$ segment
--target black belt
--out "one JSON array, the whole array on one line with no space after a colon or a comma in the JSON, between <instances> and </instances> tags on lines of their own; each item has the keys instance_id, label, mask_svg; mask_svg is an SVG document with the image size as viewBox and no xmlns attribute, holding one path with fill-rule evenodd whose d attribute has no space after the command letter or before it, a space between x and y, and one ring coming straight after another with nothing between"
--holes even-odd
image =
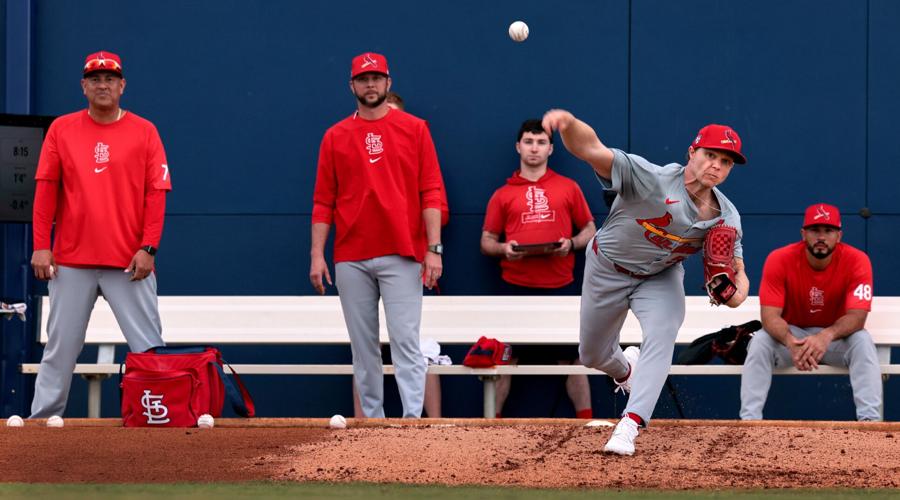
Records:
<instances>
[{"instance_id":1,"label":"black belt","mask_svg":"<svg viewBox=\"0 0 900 500\"><path fill-rule=\"evenodd\" d=\"M655 276L655 274L641 274L635 273L617 264L613 263L615 270L621 273L634 278L639 279L646 279Z\"/></svg>"},{"instance_id":2,"label":"black belt","mask_svg":"<svg viewBox=\"0 0 900 500\"><path fill-rule=\"evenodd\" d=\"M628 276L638 279L647 279L659 273L649 274L643 274L635 273L611 261L614 265L614 269L619 272ZM595 237L592 244L592 250L596 253L594 254L599 254L599 247Z\"/></svg>"}]
</instances>

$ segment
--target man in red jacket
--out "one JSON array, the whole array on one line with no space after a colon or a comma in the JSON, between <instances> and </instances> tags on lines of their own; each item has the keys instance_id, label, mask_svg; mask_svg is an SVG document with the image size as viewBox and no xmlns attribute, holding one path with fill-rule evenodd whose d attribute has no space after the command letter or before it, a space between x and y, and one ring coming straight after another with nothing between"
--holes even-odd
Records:
<instances>
[{"instance_id":1,"label":"man in red jacket","mask_svg":"<svg viewBox=\"0 0 900 500\"><path fill-rule=\"evenodd\" d=\"M327 130L321 144L313 201L310 280L317 293L324 294L326 284L332 284L324 254L324 248L331 225L335 226L334 260L336 284L351 341L355 380L364 414L371 418L383 418L383 377L379 342L378 309L379 298L383 299L394 367L405 418L419 418L422 411L426 370L419 344L423 280L426 287L432 288L442 273L441 214L441 176L434 145L425 121L387 105L386 96L392 84L386 57L375 53L364 53L354 58L351 65L350 90L358 100L356 112Z\"/></svg>"},{"instance_id":2,"label":"man in red jacket","mask_svg":"<svg viewBox=\"0 0 900 500\"><path fill-rule=\"evenodd\" d=\"M582 191L575 181L558 174L548 167L548 160L553 150L552 137L545 132L539 119L524 121L519 131L516 146L520 159L519 169L508 179L506 184L495 191L488 204L481 240L481 249L484 254L501 258L502 279L508 284L506 293L538 295L571 293L563 287L574 282L573 272L575 260L573 251L584 249L596 231L591 212ZM540 363L579 364L577 345L551 347L545 346L515 346L512 352L519 360ZM567 392L574 405L577 418L593 418L588 379L586 375L569 375L566 382ZM510 389L510 376L501 376L497 388L496 405L499 416Z\"/></svg>"},{"instance_id":3,"label":"man in red jacket","mask_svg":"<svg viewBox=\"0 0 900 500\"><path fill-rule=\"evenodd\" d=\"M37 170L33 223L34 250L32 264L37 279L49 280L50 308L47 343L36 382L31 418L61 416L65 408L76 360L81 351L90 314L99 292L109 304L132 351L140 352L163 345L154 271L155 255L162 234L166 194L171 188L171 179L164 149L157 130L152 123L119 106L125 87L121 60L117 54L101 51L86 57L81 84L88 103L88 109L58 117L52 124L43 145ZM51 232L55 221L55 234L51 250Z\"/></svg>"}]
</instances>

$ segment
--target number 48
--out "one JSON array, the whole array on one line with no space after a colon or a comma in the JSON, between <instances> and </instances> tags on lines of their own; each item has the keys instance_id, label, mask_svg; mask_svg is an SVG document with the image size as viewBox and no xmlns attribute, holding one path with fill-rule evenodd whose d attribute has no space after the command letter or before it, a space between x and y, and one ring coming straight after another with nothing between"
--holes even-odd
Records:
<instances>
[{"instance_id":1,"label":"number 48","mask_svg":"<svg viewBox=\"0 0 900 500\"><path fill-rule=\"evenodd\" d=\"M872 289L870 285L866 284L859 284L855 289L853 293L854 296L861 300L870 301L872 298Z\"/></svg>"}]
</instances>

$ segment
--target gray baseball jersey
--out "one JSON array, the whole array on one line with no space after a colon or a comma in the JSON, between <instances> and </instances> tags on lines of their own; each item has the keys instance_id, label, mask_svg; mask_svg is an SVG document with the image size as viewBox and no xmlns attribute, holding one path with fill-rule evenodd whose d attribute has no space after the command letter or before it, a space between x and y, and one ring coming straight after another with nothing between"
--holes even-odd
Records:
<instances>
[{"instance_id":1,"label":"gray baseball jersey","mask_svg":"<svg viewBox=\"0 0 900 500\"><path fill-rule=\"evenodd\" d=\"M675 339L684 319L685 309L682 260L701 250L706 231L721 220L739 229L734 255L742 257L740 220L737 210L717 188L713 190L721 208L721 216L705 221L697 220L698 211L684 185L684 167L677 164L657 166L640 157L614 149L612 179L597 179L618 193L610 214L596 235L593 244L587 247L581 306L579 354L584 365L599 369L619 380L629 374L629 365L619 345L619 335L629 309L634 313L642 326L643 337L640 356L631 379L631 393L623 413L635 413L648 424L671 365Z\"/></svg>"},{"instance_id":2,"label":"gray baseball jersey","mask_svg":"<svg viewBox=\"0 0 900 500\"><path fill-rule=\"evenodd\" d=\"M639 156L612 149L615 155L612 170L611 189L619 193L609 215L598 232L596 240L603 253L613 262L635 273L648 275L655 274L701 250L706 231L723 219L726 224L737 228L738 232L734 255L742 259L741 230L739 214L734 206L720 190L712 188L721 208L720 217L703 221L697 221L698 211L685 187L684 178L685 167L674 163L660 167ZM597 176L603 185L609 182Z\"/></svg>"}]
</instances>

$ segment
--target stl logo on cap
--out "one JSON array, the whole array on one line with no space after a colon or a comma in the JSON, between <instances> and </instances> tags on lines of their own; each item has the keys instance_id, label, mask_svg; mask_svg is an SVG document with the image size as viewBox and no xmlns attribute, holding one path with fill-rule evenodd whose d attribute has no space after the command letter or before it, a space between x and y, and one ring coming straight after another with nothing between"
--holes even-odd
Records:
<instances>
[{"instance_id":1,"label":"stl logo on cap","mask_svg":"<svg viewBox=\"0 0 900 500\"><path fill-rule=\"evenodd\" d=\"M746 163L746 159L741 152L742 143L739 135L730 127L724 125L714 124L709 124L701 129L698 133L693 142L693 148L702 148L716 150L721 150L729 152L734 159L735 163L740 164Z\"/></svg>"},{"instance_id":2,"label":"stl logo on cap","mask_svg":"<svg viewBox=\"0 0 900 500\"><path fill-rule=\"evenodd\" d=\"M365 53L355 57L352 62L351 67L351 78L355 78L357 76L364 73L371 72L380 73L389 76L389 71L387 62L385 56L375 53Z\"/></svg>"},{"instance_id":3,"label":"stl logo on cap","mask_svg":"<svg viewBox=\"0 0 900 500\"><path fill-rule=\"evenodd\" d=\"M377 69L378 65L377 61L369 54L364 54L364 61L361 65L361 68Z\"/></svg>"},{"instance_id":4,"label":"stl logo on cap","mask_svg":"<svg viewBox=\"0 0 900 500\"><path fill-rule=\"evenodd\" d=\"M841 229L841 219L839 210L835 206L822 203L818 203L810 206L806 209L803 226L805 228L816 225L823 225L830 226Z\"/></svg>"},{"instance_id":5,"label":"stl logo on cap","mask_svg":"<svg viewBox=\"0 0 900 500\"><path fill-rule=\"evenodd\" d=\"M719 141L723 144L731 144L732 147L737 147L737 141L736 139L732 137L733 132L731 129L727 129L724 131L725 137L726 138Z\"/></svg>"}]
</instances>

